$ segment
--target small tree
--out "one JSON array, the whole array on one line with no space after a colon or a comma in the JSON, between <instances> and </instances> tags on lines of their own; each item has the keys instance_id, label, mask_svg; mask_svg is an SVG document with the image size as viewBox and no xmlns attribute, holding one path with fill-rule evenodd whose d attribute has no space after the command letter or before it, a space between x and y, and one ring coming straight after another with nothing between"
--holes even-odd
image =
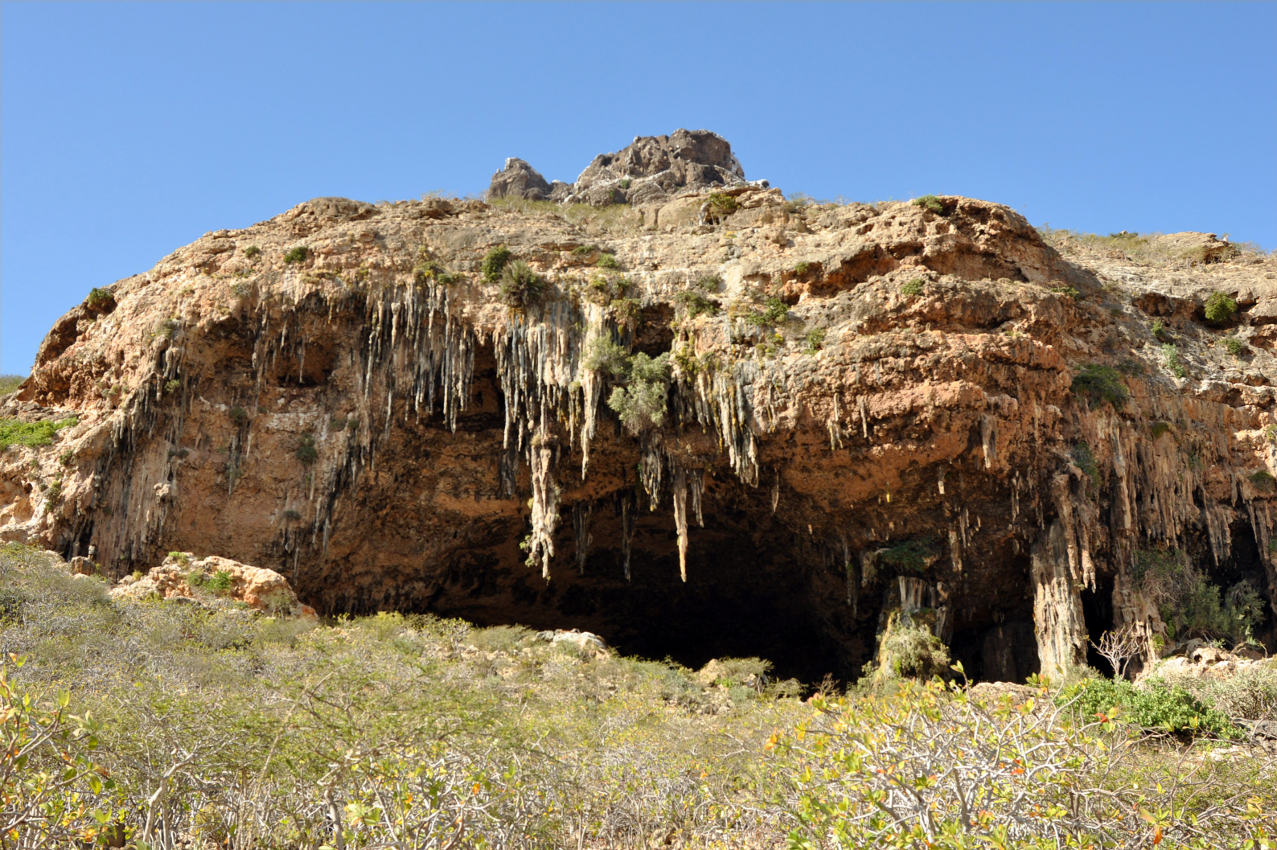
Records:
<instances>
[{"instance_id":1,"label":"small tree","mask_svg":"<svg viewBox=\"0 0 1277 850\"><path fill-rule=\"evenodd\" d=\"M1098 643L1091 642L1092 647L1112 666L1114 678L1125 679L1128 666L1132 660L1141 655L1146 645L1145 639L1132 626L1128 625L1116 630L1104 631Z\"/></svg>"}]
</instances>

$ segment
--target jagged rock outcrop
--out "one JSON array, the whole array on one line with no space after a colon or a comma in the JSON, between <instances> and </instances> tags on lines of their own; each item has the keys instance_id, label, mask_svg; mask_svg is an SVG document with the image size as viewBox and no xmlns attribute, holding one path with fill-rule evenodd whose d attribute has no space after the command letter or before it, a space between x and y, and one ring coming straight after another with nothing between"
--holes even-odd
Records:
<instances>
[{"instance_id":1,"label":"jagged rock outcrop","mask_svg":"<svg viewBox=\"0 0 1277 850\"><path fill-rule=\"evenodd\" d=\"M897 610L931 626L974 678L1014 678L1079 662L1101 631L1127 625L1166 635L1164 573L1195 577L1222 591L1248 585L1265 604L1253 627L1271 645L1277 578L1273 472L1277 471L1276 360L1260 342L1276 294L1277 259L1255 255L1148 262L1080 240L1055 236L1056 251L1017 213L993 203L947 196L924 204L795 205L772 190L740 186L708 222L701 218L707 195L684 194L643 206L567 212L435 199L374 205L320 198L248 229L215 231L132 277L58 321L21 393L4 401L0 415L28 420L79 417L43 447L12 446L0 456L0 527L4 535L95 558L114 577L157 562L170 549L213 553L278 570L319 611L428 610L490 622L591 630L619 649L699 663L718 655L766 655L784 676L854 675L874 654L877 633ZM1223 325L1202 321L1201 308L1216 290L1235 298L1237 312Z\"/></svg>"},{"instance_id":2,"label":"jagged rock outcrop","mask_svg":"<svg viewBox=\"0 0 1277 850\"><path fill-rule=\"evenodd\" d=\"M596 156L573 184L549 183L525 161L517 158L507 159L505 167L494 175L485 198L515 198L587 204L597 206L616 204L648 204L666 201L680 192L699 192L748 186L742 167L725 139L709 131L680 129L667 136L636 137L631 145L620 151ZM758 181L756 188L767 188L767 181Z\"/></svg>"},{"instance_id":3,"label":"jagged rock outcrop","mask_svg":"<svg viewBox=\"0 0 1277 850\"><path fill-rule=\"evenodd\" d=\"M517 158L508 158L502 170L493 175L489 188L485 195L486 199L512 198L534 200L546 200L550 198L551 186L540 173L535 170L524 160Z\"/></svg>"}]
</instances>

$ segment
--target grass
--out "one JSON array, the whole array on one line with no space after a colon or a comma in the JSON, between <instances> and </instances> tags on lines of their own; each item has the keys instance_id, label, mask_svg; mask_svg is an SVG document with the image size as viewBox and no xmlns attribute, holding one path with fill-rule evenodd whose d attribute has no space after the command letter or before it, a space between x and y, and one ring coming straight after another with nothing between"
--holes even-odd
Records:
<instances>
[{"instance_id":1,"label":"grass","mask_svg":"<svg viewBox=\"0 0 1277 850\"><path fill-rule=\"evenodd\" d=\"M17 445L32 447L42 446L51 444L56 433L61 430L79 424L76 416L60 420L48 420L29 422L6 418L0 419L0 450L6 449L10 446Z\"/></svg>"},{"instance_id":2,"label":"grass","mask_svg":"<svg viewBox=\"0 0 1277 850\"><path fill-rule=\"evenodd\" d=\"M896 678L851 693L821 692L805 702L784 694L793 688L771 681L761 659L723 659L697 673L673 664L618 657L583 658L518 627L477 628L456 620L387 614L317 623L257 616L225 600L137 603L112 600L98 578L77 578L46 553L9 544L0 549L0 727L8 745L0 754L0 800L30 846L167 846L157 824L171 824L188 846L345 848L495 847L843 847L1054 847L1084 842L1094 847L1236 847L1273 837L1269 815L1277 806L1274 763L1247 750L1224 759L1206 758L1214 721L1204 700L1189 705L1182 740L1147 738L1139 721L1111 715L1099 682L1084 687L1106 718L1088 717L1082 699L1043 685L1017 697L981 698L961 684ZM910 646L899 669L909 669L918 647Z\"/></svg>"},{"instance_id":3,"label":"grass","mask_svg":"<svg viewBox=\"0 0 1277 850\"><path fill-rule=\"evenodd\" d=\"M0 375L0 396L4 396L16 391L26 379L26 376L10 374Z\"/></svg>"}]
</instances>

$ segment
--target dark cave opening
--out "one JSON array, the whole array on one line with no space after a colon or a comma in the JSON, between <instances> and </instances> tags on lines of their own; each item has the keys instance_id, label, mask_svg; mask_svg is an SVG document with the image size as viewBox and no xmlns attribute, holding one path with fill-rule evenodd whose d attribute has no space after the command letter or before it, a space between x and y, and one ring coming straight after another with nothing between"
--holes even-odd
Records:
<instances>
[{"instance_id":1,"label":"dark cave opening","mask_svg":"<svg viewBox=\"0 0 1277 850\"><path fill-rule=\"evenodd\" d=\"M1114 612L1113 601L1114 579L1110 576L1096 576L1094 589L1085 587L1080 592L1085 626L1088 637L1087 656L1087 664L1109 678L1114 674L1113 665L1098 652L1096 645L1104 633L1114 628Z\"/></svg>"}]
</instances>

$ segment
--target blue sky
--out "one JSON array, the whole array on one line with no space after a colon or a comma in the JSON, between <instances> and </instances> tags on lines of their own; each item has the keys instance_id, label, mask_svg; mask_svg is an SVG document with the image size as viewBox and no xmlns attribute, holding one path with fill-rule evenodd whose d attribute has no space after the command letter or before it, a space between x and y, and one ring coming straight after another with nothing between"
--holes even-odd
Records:
<instances>
[{"instance_id":1,"label":"blue sky","mask_svg":"<svg viewBox=\"0 0 1277 850\"><path fill-rule=\"evenodd\" d=\"M366 200L415 198L430 190L478 195L507 156L522 156L551 179L572 180L596 153L620 149L635 137L687 127L713 129L731 141L750 178L767 178L787 192L868 201L953 192L1008 203L1036 223L1094 232L1203 230L1277 249L1277 3L852 3L570 4L10 2L0 2L0 372L27 372L44 332L92 288L147 269L173 249L217 228L249 226L314 196L341 195Z\"/></svg>"}]
</instances>

